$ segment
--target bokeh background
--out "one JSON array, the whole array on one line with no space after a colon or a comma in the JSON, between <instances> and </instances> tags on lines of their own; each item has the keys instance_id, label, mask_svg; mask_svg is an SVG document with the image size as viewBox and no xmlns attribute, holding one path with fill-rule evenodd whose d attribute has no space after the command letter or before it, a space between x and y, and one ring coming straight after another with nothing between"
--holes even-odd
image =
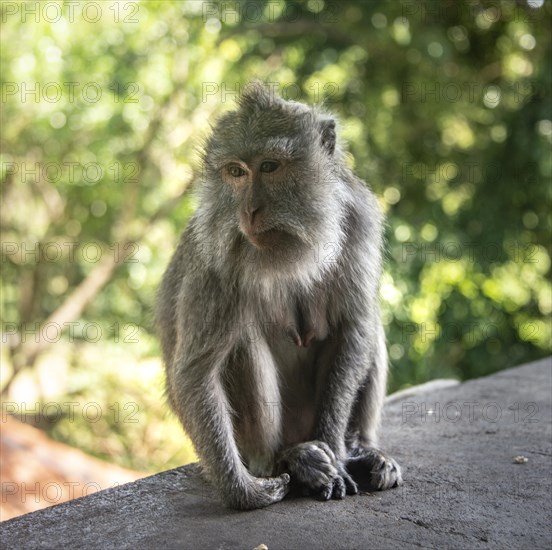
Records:
<instances>
[{"instance_id":1,"label":"bokeh background","mask_svg":"<svg viewBox=\"0 0 552 550\"><path fill-rule=\"evenodd\" d=\"M232 108L241 88L254 78L265 81L286 98L325 106L339 117L339 136L349 147L348 163L373 187L387 216L388 256L380 293L392 364L390 391L442 377L468 379L550 355L552 296L550 281L550 191L552 120L550 97L552 6L550 0L401 0L139 1L99 2L2 2L1 8L2 345L1 349L2 425L12 416L46 432L47 437L134 472L156 472L194 460L194 453L165 402L159 348L152 326L152 306L157 285L196 203L190 185L200 168L198 150L217 114ZM3 473L3 486L19 479L13 471Z\"/></svg>"}]
</instances>

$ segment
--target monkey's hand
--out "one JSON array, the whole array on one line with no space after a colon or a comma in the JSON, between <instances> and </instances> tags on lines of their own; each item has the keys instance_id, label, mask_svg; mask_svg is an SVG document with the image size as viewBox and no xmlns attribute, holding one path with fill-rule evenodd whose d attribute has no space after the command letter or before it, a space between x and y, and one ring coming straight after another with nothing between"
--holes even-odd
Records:
<instances>
[{"instance_id":1,"label":"monkey's hand","mask_svg":"<svg viewBox=\"0 0 552 550\"><path fill-rule=\"evenodd\" d=\"M284 451L279 460L280 467L291 473L292 481L300 486L305 494L316 496L322 500L341 499L347 494L355 494L359 492L356 484L347 472L342 462L336 459L335 455L328 445L321 441L311 441L299 444Z\"/></svg>"},{"instance_id":2,"label":"monkey's hand","mask_svg":"<svg viewBox=\"0 0 552 550\"><path fill-rule=\"evenodd\" d=\"M290 477L286 472L278 477L262 478L251 477L244 483L239 483L239 488L233 485L226 490L223 497L226 505L229 507L242 510L250 510L264 507L282 500L289 490Z\"/></svg>"}]
</instances>

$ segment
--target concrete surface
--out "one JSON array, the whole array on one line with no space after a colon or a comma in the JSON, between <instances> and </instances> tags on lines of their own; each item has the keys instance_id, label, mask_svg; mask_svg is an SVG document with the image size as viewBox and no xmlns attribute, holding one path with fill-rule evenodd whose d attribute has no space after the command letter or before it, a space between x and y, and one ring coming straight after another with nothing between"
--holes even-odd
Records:
<instances>
[{"instance_id":1,"label":"concrete surface","mask_svg":"<svg viewBox=\"0 0 552 550\"><path fill-rule=\"evenodd\" d=\"M196 466L183 467L0 523L2 549L64 548L201 549L252 549L264 543L270 549L297 549L470 548L552 548L552 486L552 443L551 438L552 362L548 359L461 384L418 391L388 402L382 432L384 447L404 466L404 487L384 492L348 497L342 501L320 502L303 498L284 501L265 509L251 512L236 512L223 509L211 488L199 479ZM514 463L517 456L526 457L526 463Z\"/></svg>"}]
</instances>

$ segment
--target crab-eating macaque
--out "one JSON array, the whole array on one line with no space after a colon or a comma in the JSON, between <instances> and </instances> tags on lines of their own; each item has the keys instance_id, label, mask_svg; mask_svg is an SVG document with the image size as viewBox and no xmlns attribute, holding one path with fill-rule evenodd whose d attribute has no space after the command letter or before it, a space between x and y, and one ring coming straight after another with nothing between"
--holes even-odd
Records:
<instances>
[{"instance_id":1,"label":"crab-eating macaque","mask_svg":"<svg viewBox=\"0 0 552 550\"><path fill-rule=\"evenodd\" d=\"M204 171L197 181L198 207L180 241L160 287L155 314L166 366L168 399L194 445L207 474L228 506L240 509L260 508L281 500L292 486L323 500L357 493L359 488L386 489L402 483L398 463L378 449L377 432L385 394L388 363L384 333L380 317L378 290L382 268L383 218L373 193L347 166L336 138L336 125L332 116L317 108L281 99L259 83L247 86L236 109L220 117L204 147Z\"/></svg>"}]
</instances>

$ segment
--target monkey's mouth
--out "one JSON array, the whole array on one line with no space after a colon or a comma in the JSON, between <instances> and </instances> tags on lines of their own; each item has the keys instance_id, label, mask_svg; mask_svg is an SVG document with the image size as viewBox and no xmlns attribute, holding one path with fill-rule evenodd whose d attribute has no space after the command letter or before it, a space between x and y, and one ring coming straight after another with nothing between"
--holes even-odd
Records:
<instances>
[{"instance_id":1,"label":"monkey's mouth","mask_svg":"<svg viewBox=\"0 0 552 550\"><path fill-rule=\"evenodd\" d=\"M271 247L277 244L281 240L283 233L282 231L274 229L266 229L268 230L255 231L251 231L246 234L246 238L257 248L264 248Z\"/></svg>"},{"instance_id":2,"label":"monkey's mouth","mask_svg":"<svg viewBox=\"0 0 552 550\"><path fill-rule=\"evenodd\" d=\"M296 240L289 232L279 229L272 228L264 230L245 233L245 236L250 243L257 249L262 250L271 249L269 250L280 249L283 251L292 247L297 246Z\"/></svg>"}]
</instances>

